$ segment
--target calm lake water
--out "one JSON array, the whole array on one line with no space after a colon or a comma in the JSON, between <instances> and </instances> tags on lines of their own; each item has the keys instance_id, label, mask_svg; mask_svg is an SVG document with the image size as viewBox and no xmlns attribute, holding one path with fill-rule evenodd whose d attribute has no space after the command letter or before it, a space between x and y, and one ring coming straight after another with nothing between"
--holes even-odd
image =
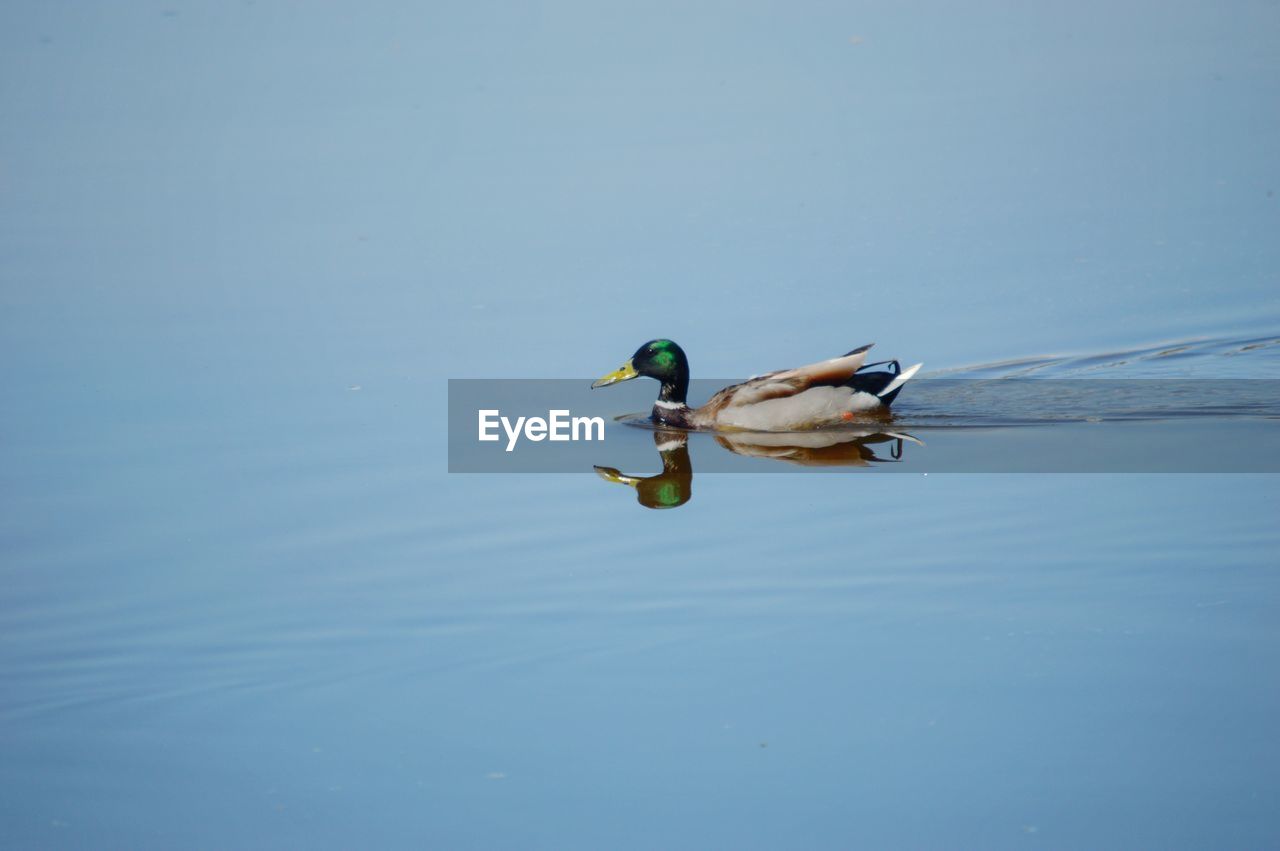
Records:
<instances>
[{"instance_id":1,"label":"calm lake water","mask_svg":"<svg viewBox=\"0 0 1280 851\"><path fill-rule=\"evenodd\" d=\"M1077 471L1103 446L1195 448L1210 470L1274 470L1280 361L1279 7L1274 4L1088 4L1052 9L1004 5L710 4L599 8L593 4L301 5L262 1L239 4L6 4L0 12L0 661L0 846L16 848L1280 848L1280 479L1268 473L939 474L949 462L1045 439ZM903 472L877 460L818 475L763 474L800 466L690 440L692 473L664 492L675 510L646 510L643 491L600 479L592 464L647 478L663 468L650 432L638 429L573 474L448 474L448 378L595 378L655 335L681 342L697 377L745 375L825 358L866 342L942 377L1244 381L1254 396L1193 399L1131 421L1078 422L1035 404L1001 420L978 398L902 392ZM624 416L654 388L635 381L605 400Z\"/></svg>"}]
</instances>

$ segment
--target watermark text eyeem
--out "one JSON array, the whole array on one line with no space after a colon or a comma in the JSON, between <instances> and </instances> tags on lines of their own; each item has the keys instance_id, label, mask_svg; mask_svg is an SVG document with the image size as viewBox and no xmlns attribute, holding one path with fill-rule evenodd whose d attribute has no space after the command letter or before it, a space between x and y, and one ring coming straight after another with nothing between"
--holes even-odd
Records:
<instances>
[{"instance_id":1,"label":"watermark text eyeem","mask_svg":"<svg viewBox=\"0 0 1280 851\"><path fill-rule=\"evenodd\" d=\"M478 412L478 441L500 441L499 425L507 438L506 452L511 452L521 436L535 442L547 439L554 441L604 440L604 417L574 417L568 409L549 409L547 418L537 417L517 417L514 423L497 409L482 409Z\"/></svg>"}]
</instances>

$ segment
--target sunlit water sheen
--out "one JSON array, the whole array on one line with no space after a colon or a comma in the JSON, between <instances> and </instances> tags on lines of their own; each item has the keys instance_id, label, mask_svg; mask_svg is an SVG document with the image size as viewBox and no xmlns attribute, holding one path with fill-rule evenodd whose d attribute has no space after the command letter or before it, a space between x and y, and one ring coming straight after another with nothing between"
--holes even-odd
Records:
<instances>
[{"instance_id":1,"label":"sunlit water sheen","mask_svg":"<svg viewBox=\"0 0 1280 851\"><path fill-rule=\"evenodd\" d=\"M875 339L877 356L924 362L936 377L1230 381L1279 380L1280 124L1275 5L845 5L374 4L258 3L199 5L5 3L0 12L0 646L0 846L16 848L1270 848L1280 842L1280 485L1275 475L940 475L930 459L998 458L1034 438L1127 439L1132 452L1179 433L1215 461L1273 466L1274 398L1200 398L1095 423L1025 397L1016 409L908 385L897 415L924 439L893 458L816 475L749 475L799 466L729 453L706 434L691 439L690 497L671 510L647 510L635 490L593 475L592 464L649 476L661 468L651 432L634 428L572 475L446 474L446 378L590 378L613 368L647 338L670 336L689 352L695 379L749 374L818 360ZM637 381L604 398L627 414ZM738 473L707 473L716 452Z\"/></svg>"}]
</instances>

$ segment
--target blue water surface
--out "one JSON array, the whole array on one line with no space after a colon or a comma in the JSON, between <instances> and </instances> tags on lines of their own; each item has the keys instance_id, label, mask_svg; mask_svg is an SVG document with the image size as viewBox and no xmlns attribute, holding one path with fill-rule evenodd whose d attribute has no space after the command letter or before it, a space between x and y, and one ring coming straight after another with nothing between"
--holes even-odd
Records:
<instances>
[{"instance_id":1,"label":"blue water surface","mask_svg":"<svg viewBox=\"0 0 1280 851\"><path fill-rule=\"evenodd\" d=\"M681 341L698 376L741 375L818 360L875 340L884 356L987 375L1045 364L1048 374L1280 378L1280 177L1280 8L1273 3L1079 4L646 3L39 3L13 1L0 12L0 845L15 848L1212 848L1280 846L1280 566L1279 487L1274 475L824 475L698 475L686 505L656 512L596 475L448 475L445 448L447 378L595 378L655 335ZM1186 357L1150 359L1176 343Z\"/></svg>"}]
</instances>

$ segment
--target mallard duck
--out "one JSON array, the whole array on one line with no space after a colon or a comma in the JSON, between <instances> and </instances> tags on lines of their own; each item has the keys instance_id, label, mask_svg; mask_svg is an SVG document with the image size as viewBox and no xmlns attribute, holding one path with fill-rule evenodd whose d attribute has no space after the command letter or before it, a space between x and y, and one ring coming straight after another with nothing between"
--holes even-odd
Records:
<instances>
[{"instance_id":1,"label":"mallard duck","mask_svg":"<svg viewBox=\"0 0 1280 851\"><path fill-rule=\"evenodd\" d=\"M798 368L767 373L720 390L704 405L695 409L688 407L689 365L683 349L671 340L656 339L642 345L622 367L591 384L593 389L647 375L662 382L651 416L655 422L680 428L761 431L802 431L842 424L858 417L884 415L902 387L923 365L917 364L903 371L896 360L864 364L866 354L873 344L859 347L839 357Z\"/></svg>"}]
</instances>

